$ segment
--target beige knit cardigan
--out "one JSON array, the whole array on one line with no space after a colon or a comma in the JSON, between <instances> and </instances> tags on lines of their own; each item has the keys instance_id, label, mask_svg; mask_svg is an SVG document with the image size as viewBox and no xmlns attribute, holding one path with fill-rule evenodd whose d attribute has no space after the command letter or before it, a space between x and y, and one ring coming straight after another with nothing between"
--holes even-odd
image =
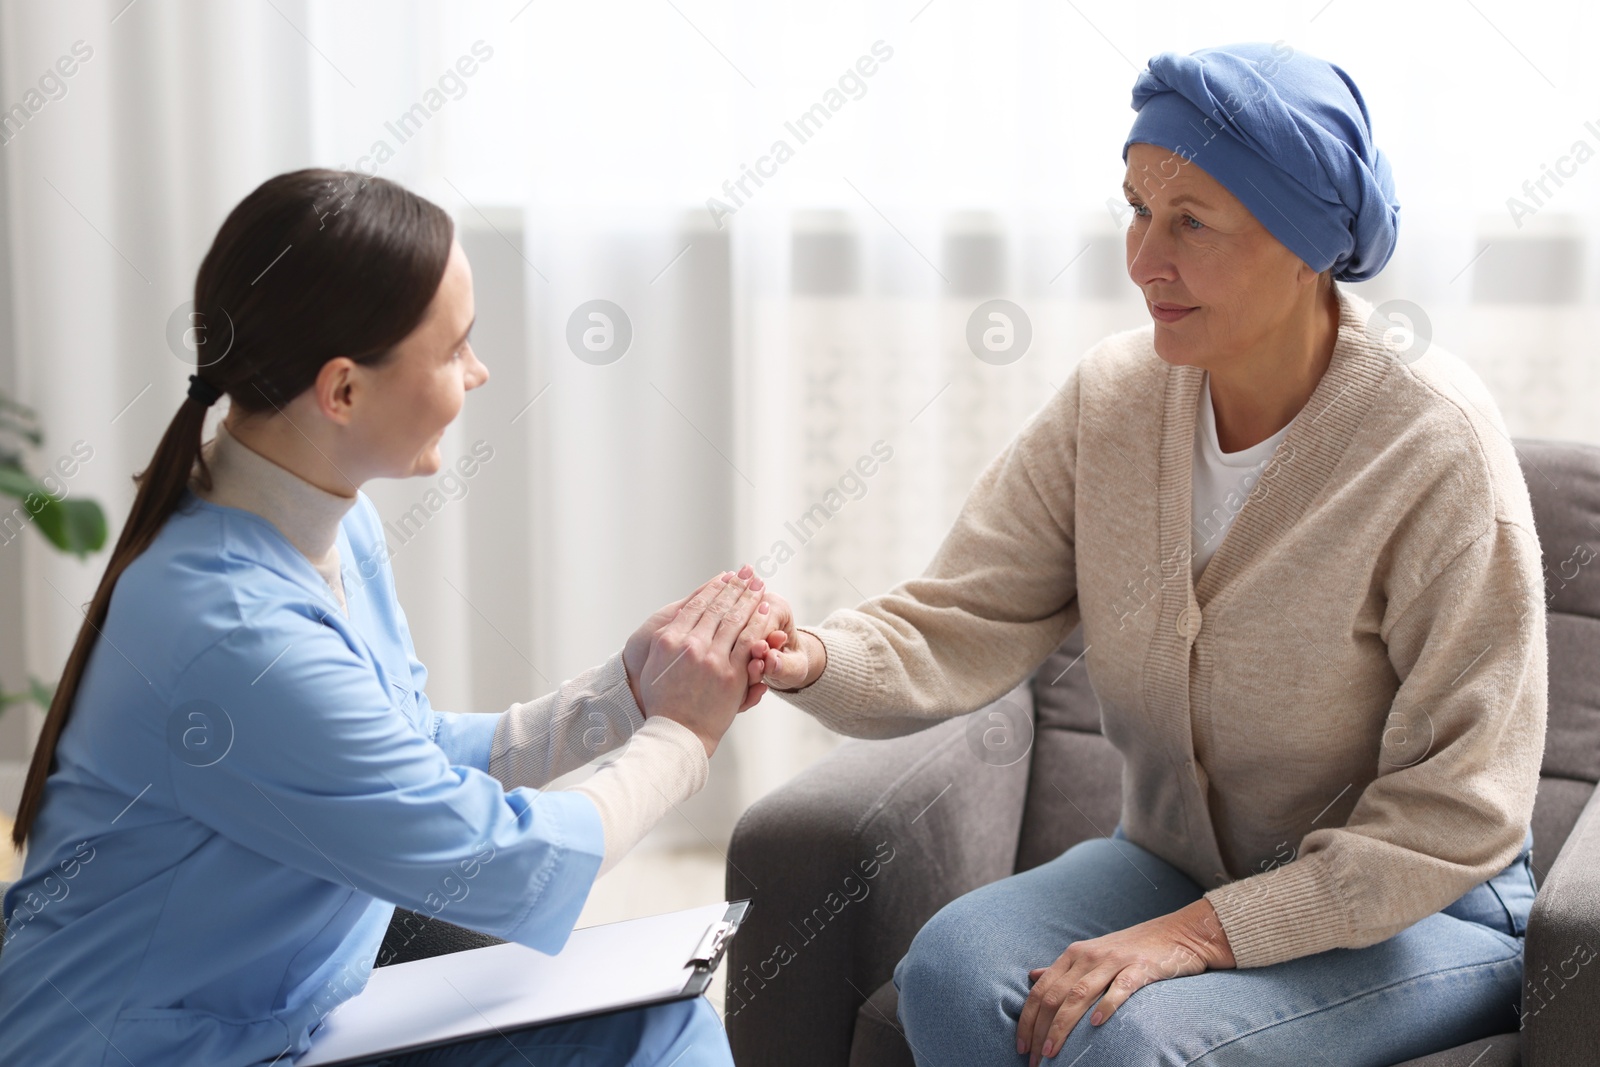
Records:
<instances>
[{"instance_id":1,"label":"beige knit cardigan","mask_svg":"<svg viewBox=\"0 0 1600 1067\"><path fill-rule=\"evenodd\" d=\"M1341 323L1329 366L1196 584L1190 576L1192 446L1203 371L1160 360L1149 325L1114 334L1093 347L980 478L924 575L810 628L826 645L827 668L812 686L785 697L837 731L868 738L904 734L982 707L1013 688L1082 621L1088 674L1101 703L1104 734L1124 757L1122 824L1130 839L1186 872L1214 905L1240 967L1258 967L1331 949L1370 946L1441 909L1512 861L1530 823L1543 748L1547 707L1545 614L1541 554L1524 477L1499 412L1476 374L1436 343L1417 359L1399 359L1368 327L1372 305L1336 284Z\"/></svg>"}]
</instances>

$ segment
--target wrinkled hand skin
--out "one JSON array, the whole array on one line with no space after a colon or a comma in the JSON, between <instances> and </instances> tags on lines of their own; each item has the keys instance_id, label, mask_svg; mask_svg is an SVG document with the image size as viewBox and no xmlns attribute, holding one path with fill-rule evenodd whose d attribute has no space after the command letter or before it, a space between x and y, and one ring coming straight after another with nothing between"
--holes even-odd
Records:
<instances>
[{"instance_id":1,"label":"wrinkled hand skin","mask_svg":"<svg viewBox=\"0 0 1600 1067\"><path fill-rule=\"evenodd\" d=\"M824 669L826 657L824 646L813 636L796 630L792 609L785 599L768 589L765 596L771 607L771 630L765 637L767 647L761 678L771 688L783 690L798 690L812 684Z\"/></svg>"},{"instance_id":2,"label":"wrinkled hand skin","mask_svg":"<svg viewBox=\"0 0 1600 1067\"><path fill-rule=\"evenodd\" d=\"M1085 1012L1092 1008L1091 1025L1103 1025L1132 994L1151 982L1203 973L1206 969L1232 969L1236 961L1211 903L1204 897L1183 909L1101 937L1072 943L1050 966L1029 971L1033 985L1018 1021L1017 1052L1029 1055L1029 1067L1055 1055Z\"/></svg>"}]
</instances>

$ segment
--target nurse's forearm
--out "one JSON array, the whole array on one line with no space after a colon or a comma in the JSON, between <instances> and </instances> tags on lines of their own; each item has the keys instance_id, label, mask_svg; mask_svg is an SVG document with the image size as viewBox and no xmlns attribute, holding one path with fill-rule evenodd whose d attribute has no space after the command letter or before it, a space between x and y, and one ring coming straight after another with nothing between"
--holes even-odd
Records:
<instances>
[{"instance_id":1,"label":"nurse's forearm","mask_svg":"<svg viewBox=\"0 0 1600 1067\"><path fill-rule=\"evenodd\" d=\"M502 715L495 731L488 771L508 788L519 786L543 788L547 783L622 745L645 723L624 669L621 652L565 683L556 691L530 702L513 704Z\"/></svg>"},{"instance_id":2,"label":"nurse's forearm","mask_svg":"<svg viewBox=\"0 0 1600 1067\"><path fill-rule=\"evenodd\" d=\"M587 796L599 811L604 833L605 855L597 877L608 872L673 808L698 792L708 779L708 764L704 744L692 730L666 717L654 716L636 731L622 755L570 790Z\"/></svg>"}]
</instances>

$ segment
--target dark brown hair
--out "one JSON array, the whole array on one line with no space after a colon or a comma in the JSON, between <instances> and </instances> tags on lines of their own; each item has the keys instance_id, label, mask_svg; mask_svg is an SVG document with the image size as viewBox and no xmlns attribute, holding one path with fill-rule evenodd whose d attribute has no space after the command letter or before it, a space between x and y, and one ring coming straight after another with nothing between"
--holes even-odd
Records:
<instances>
[{"instance_id":1,"label":"dark brown hair","mask_svg":"<svg viewBox=\"0 0 1600 1067\"><path fill-rule=\"evenodd\" d=\"M304 169L269 178L237 205L222 224L197 273L192 316L199 375L247 414L276 410L312 385L326 361L343 355L363 365L379 365L422 320L441 282L454 237L453 222L440 207L392 182L351 171ZM86 662L106 617L113 589L124 569L148 547L181 500L192 474L207 489L212 481L199 448L208 406L186 397L172 419L146 469L135 475L136 497L63 670L33 755L12 833L14 847L21 849L34 822Z\"/></svg>"}]
</instances>

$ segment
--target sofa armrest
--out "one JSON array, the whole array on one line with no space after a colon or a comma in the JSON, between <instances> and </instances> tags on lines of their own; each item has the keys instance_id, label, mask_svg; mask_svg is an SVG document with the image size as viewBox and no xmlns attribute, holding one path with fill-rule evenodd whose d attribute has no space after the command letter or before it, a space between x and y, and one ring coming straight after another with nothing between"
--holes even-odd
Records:
<instances>
[{"instance_id":1,"label":"sofa armrest","mask_svg":"<svg viewBox=\"0 0 1600 1067\"><path fill-rule=\"evenodd\" d=\"M1026 683L986 708L906 737L848 743L745 811L735 829L727 861L728 898L752 897L753 907L729 950L725 1020L736 1061L770 1067L844 1067L848 1061L858 1008L889 977L917 931L943 904L972 889L1013 873L1027 783L1034 708ZM985 744L996 736L1009 740L1010 748Z\"/></svg>"},{"instance_id":2,"label":"sofa armrest","mask_svg":"<svg viewBox=\"0 0 1600 1067\"><path fill-rule=\"evenodd\" d=\"M1600 1039L1600 1027L1594 1023L1600 1011L1600 887L1600 791L1593 793L1539 888L1526 930L1522 1014L1522 1061L1525 1067L1542 1067L1589 1062Z\"/></svg>"}]
</instances>

